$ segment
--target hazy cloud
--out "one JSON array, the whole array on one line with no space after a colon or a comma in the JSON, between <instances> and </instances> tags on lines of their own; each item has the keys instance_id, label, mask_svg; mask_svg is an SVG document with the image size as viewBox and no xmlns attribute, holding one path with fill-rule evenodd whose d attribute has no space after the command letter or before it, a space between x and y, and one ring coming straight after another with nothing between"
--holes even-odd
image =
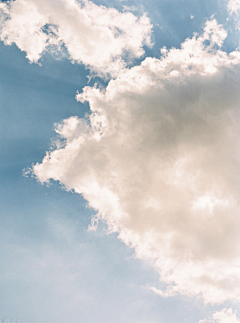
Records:
<instances>
[{"instance_id":1,"label":"hazy cloud","mask_svg":"<svg viewBox=\"0 0 240 323\"><path fill-rule=\"evenodd\" d=\"M233 312L232 308L228 309L224 309L220 311L214 313L211 318L207 319L205 319L198 322L200 323L239 323L240 321L237 317L235 312Z\"/></svg>"},{"instance_id":2,"label":"hazy cloud","mask_svg":"<svg viewBox=\"0 0 240 323\"><path fill-rule=\"evenodd\" d=\"M152 287L153 291L165 297L180 293L190 296L202 293L205 302L215 303L230 299L240 299L240 238L239 234L240 224L240 182L238 174L240 167L240 124L239 103L240 55L238 51L228 54L220 49L227 35L226 31L214 19L207 22L202 35L194 34L191 39L186 39L180 49L162 49L162 59L147 58L141 64L123 72L117 79L111 80L105 90L101 90L97 87L85 87L82 93L77 95L77 100L89 103L92 114L85 120L75 117L65 120L56 128L63 141L59 148L48 152L41 163L33 166L33 172L42 183L51 179L58 180L69 189L73 189L87 200L90 206L98 210L98 215L92 221L92 229L100 218L107 222L110 231L119 232L119 238L127 244L135 249L137 257L150 260L160 273L161 280L168 284L165 292Z\"/></svg>"}]
</instances>

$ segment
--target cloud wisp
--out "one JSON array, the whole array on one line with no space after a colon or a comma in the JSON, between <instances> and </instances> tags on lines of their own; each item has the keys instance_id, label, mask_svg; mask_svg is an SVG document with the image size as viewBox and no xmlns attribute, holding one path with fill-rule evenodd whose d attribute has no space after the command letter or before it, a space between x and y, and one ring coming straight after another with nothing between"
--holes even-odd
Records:
<instances>
[{"instance_id":1,"label":"cloud wisp","mask_svg":"<svg viewBox=\"0 0 240 323\"><path fill-rule=\"evenodd\" d=\"M25 51L30 62L38 62L45 50L50 50L57 53L62 51L62 47L65 47L72 61L86 65L93 72L103 75L109 74L113 76L135 57L139 57L144 54L143 45L151 46L151 25L149 19L144 15L138 18L129 12L125 12L121 13L115 9L97 5L89 1L61 0L55 1L41 0L18 0L5 3L0 3L0 11L1 15L0 28L0 39L7 45L14 43L23 51Z\"/></svg>"},{"instance_id":2,"label":"cloud wisp","mask_svg":"<svg viewBox=\"0 0 240 323\"><path fill-rule=\"evenodd\" d=\"M46 154L42 162L33 166L32 171L41 182L46 182L51 179L61 182L65 187L83 195L90 205L98 211L98 216L92 219L92 230L99 219L106 221L110 231L118 232L120 240L135 249L137 257L151 261L160 274L161 280L167 284L166 290L159 290L152 286L153 291L165 297L171 296L179 293L190 296L201 294L206 303L220 303L228 299L240 300L240 239L239 235L240 223L240 195L239 191L240 183L238 175L240 167L240 128L239 99L240 53L236 51L228 54L220 49L228 33L213 19L207 22L202 35L194 34L192 38L184 41L180 49L162 49L162 59L146 58L141 64L125 71L115 79L110 81L105 90L101 90L97 87L85 87L82 93L77 95L77 100L88 103L92 112L88 119L80 119L76 116L65 120L56 127L56 131L63 140L62 145Z\"/></svg>"}]
</instances>

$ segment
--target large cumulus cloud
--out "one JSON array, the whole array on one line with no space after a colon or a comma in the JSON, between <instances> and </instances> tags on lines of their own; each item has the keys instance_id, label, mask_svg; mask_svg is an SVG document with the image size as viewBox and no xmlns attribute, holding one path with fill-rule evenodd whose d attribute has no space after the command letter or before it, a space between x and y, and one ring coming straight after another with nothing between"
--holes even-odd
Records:
<instances>
[{"instance_id":1,"label":"large cumulus cloud","mask_svg":"<svg viewBox=\"0 0 240 323\"><path fill-rule=\"evenodd\" d=\"M214 19L207 22L202 35L195 35L183 43L180 49L162 50L162 59L147 58L138 66L123 70L115 80L111 80L104 91L96 87L85 87L82 93L77 95L77 100L90 103L91 115L87 118L70 117L57 126L56 130L62 139L61 145L47 153L42 162L33 166L32 171L42 183L52 179L59 181L68 189L72 189L81 194L99 214L92 220L91 229L100 218L107 223L110 231L118 232L121 240L135 249L137 257L150 260L160 273L160 279L167 284L165 291L150 287L157 293L165 297L179 293L190 296L201 294L206 302L215 303L231 299L238 300L240 296L240 238L239 234L240 224L240 111L239 107L240 97L240 55L238 51L228 54L220 49L228 33Z\"/></svg>"}]
</instances>

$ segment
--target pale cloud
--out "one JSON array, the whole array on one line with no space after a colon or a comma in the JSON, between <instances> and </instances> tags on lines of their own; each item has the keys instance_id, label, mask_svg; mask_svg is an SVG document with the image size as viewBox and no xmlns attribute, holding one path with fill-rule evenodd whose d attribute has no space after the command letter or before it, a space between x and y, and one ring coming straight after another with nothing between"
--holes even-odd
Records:
<instances>
[{"instance_id":1,"label":"pale cloud","mask_svg":"<svg viewBox=\"0 0 240 323\"><path fill-rule=\"evenodd\" d=\"M226 31L213 19L206 23L202 36L196 34L190 39L186 39L180 49L162 50L162 59L147 58L141 64L123 72L117 79L111 80L105 90L101 90L96 87L85 87L82 93L77 95L77 100L88 102L92 113L86 120L75 117L65 120L56 129L63 140L62 145L46 154L42 162L33 166L33 172L42 183L52 179L58 181L82 195L99 214L92 219L92 229L99 219L106 221L110 231L118 232L120 240L135 249L137 258L150 260L160 274L160 279L168 285L165 291L150 287L153 291L165 297L178 293L190 296L201 294L206 302L213 303L222 302L228 299L240 300L240 238L239 234L240 222L239 214L240 208L240 182L238 174L240 167L240 125L239 102L240 53L236 51L229 54L219 49L227 35Z\"/></svg>"},{"instance_id":2,"label":"pale cloud","mask_svg":"<svg viewBox=\"0 0 240 323\"><path fill-rule=\"evenodd\" d=\"M240 0L230 0L228 3L228 10L231 14L236 13L238 13L240 10Z\"/></svg>"},{"instance_id":3,"label":"pale cloud","mask_svg":"<svg viewBox=\"0 0 240 323\"><path fill-rule=\"evenodd\" d=\"M48 18L43 14L37 10L33 2L27 1L17 1L11 3L11 7L9 3L2 3L0 8L3 14L5 19L2 19L1 24L1 40L4 40L5 44L10 45L14 42L22 51L26 51L27 57L30 61L34 62L38 61L43 51L46 47L48 39L47 35L42 31L42 27L48 23Z\"/></svg>"},{"instance_id":4,"label":"pale cloud","mask_svg":"<svg viewBox=\"0 0 240 323\"><path fill-rule=\"evenodd\" d=\"M240 0L230 0L228 3L227 8L231 16L232 15L234 17L235 25L235 29L239 29L240 30L239 16L240 10ZM227 20L229 19L228 17Z\"/></svg>"},{"instance_id":5,"label":"pale cloud","mask_svg":"<svg viewBox=\"0 0 240 323\"><path fill-rule=\"evenodd\" d=\"M214 313L211 318L207 319L205 319L198 322L200 323L240 323L240 321L237 317L235 312L233 312L232 308L228 309L227 310L226 308L222 310Z\"/></svg>"},{"instance_id":6,"label":"pale cloud","mask_svg":"<svg viewBox=\"0 0 240 323\"><path fill-rule=\"evenodd\" d=\"M143 45L151 46L151 25L149 19L144 15L138 18L129 12L121 13L115 9L96 5L91 2L87 1L78 2L74 0L55 0L51 1L45 0L17 0L6 3L0 3L0 12L2 13L0 39L9 45L15 43L21 50L26 52L28 59L32 62L38 62L45 50L50 48L52 50L61 51L61 46L65 46L72 61L84 64L94 71L103 74L110 73L112 76L125 66L126 62L130 61L134 57L139 57L144 54Z\"/></svg>"}]
</instances>

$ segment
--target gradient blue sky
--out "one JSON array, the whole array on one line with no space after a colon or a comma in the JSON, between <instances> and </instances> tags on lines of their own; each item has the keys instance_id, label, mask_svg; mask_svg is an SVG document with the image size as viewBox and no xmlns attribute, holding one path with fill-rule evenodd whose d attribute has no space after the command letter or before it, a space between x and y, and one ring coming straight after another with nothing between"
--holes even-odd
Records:
<instances>
[{"instance_id":1,"label":"gradient blue sky","mask_svg":"<svg viewBox=\"0 0 240 323\"><path fill-rule=\"evenodd\" d=\"M35 178L23 176L23 170L42 160L51 145L51 138L55 138L54 124L72 116L84 117L85 113L89 112L89 106L76 101L75 96L87 84L91 86L97 81L104 85L108 84L99 78L92 79L88 84L89 70L80 64L70 62L66 57L53 58L50 53L45 53L40 60L40 64L30 63L23 52L14 44L9 46L0 41L0 146L0 222L0 260L0 318L6 317L5 323L16 320L20 323L179 323L187 322L196 323L210 316L215 311L231 307L240 312L240 304L227 301L223 304L205 304L200 296L189 297L180 295L164 298L148 289L147 286L162 287L157 270L152 267L149 261L134 258L135 252L118 239L116 233L106 234L106 224L100 223L96 231L87 232L91 217L96 211L87 207L87 203L81 195L64 190L59 183L53 181L48 185L39 183ZM146 57L160 57L160 48L164 46L179 48L182 42L196 32L201 33L204 23L213 16L230 33L223 46L224 51L229 52L237 48L239 43L238 30L234 30L233 20L226 21L227 14L227 2L214 0L175 0L171 1L141 0L139 1L94 1L96 4L123 10L123 6L135 6L139 10L132 11L136 16L145 12L153 25L152 40L154 44L152 48L145 47L145 54L140 58L135 59L132 65L137 65Z\"/></svg>"}]
</instances>

